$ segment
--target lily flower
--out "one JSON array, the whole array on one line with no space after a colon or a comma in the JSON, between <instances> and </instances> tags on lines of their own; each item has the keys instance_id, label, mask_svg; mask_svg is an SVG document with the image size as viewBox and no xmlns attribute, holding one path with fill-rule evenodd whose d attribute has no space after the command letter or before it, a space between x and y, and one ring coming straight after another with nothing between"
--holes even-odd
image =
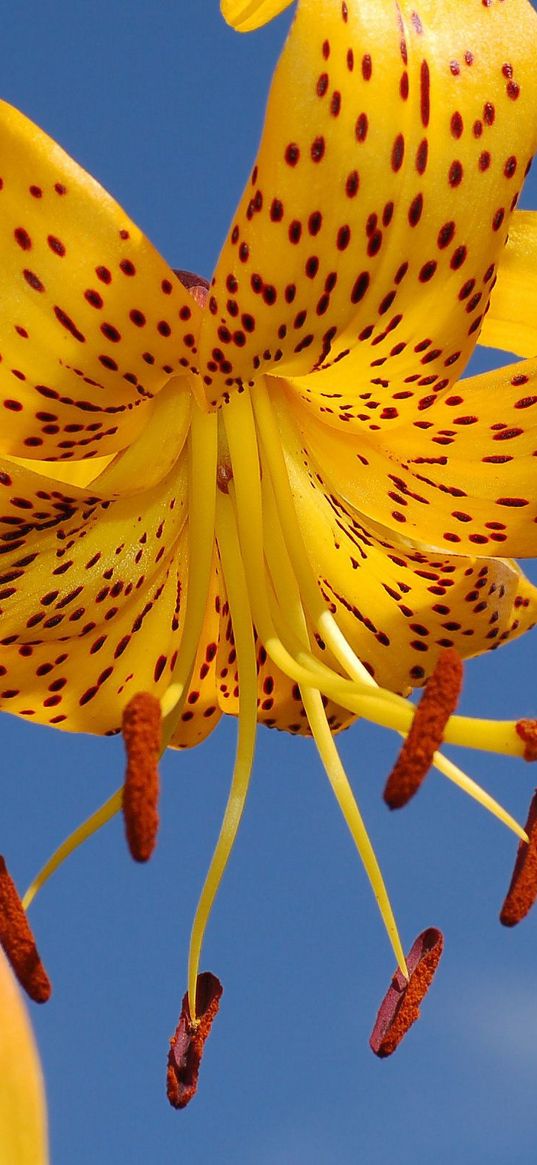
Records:
<instances>
[{"instance_id":1,"label":"lily flower","mask_svg":"<svg viewBox=\"0 0 537 1165\"><path fill-rule=\"evenodd\" d=\"M238 718L237 748L227 809L193 924L185 1000L169 1063L172 1102L182 1106L195 1090L202 1046L219 1004L221 988L214 976L198 974L204 931L238 828L250 780L258 724L312 737L376 895L398 968L371 1042L380 1055L392 1051L417 1014L442 949L440 932L430 927L414 942L407 963L379 866L336 746L335 734L360 717L406 738L385 795L392 808L413 796L431 764L514 830L521 847L506 912L509 926L524 915L537 891L534 816L526 830L440 750L443 741L531 759L537 755L535 722L477 720L456 713L464 659L497 647L531 628L537 619L537 592L512 559L537 548L537 326L534 318L537 218L514 209L537 142L536 14L527 0L399 0L297 0L295 19L274 76L259 153L211 280L171 269L111 197L35 125L6 104L0 106L0 211L3 234L0 511L1 707L25 719L69 731L124 735L127 753L126 785L60 846L23 897L25 910L60 861L122 807L132 856L145 861L156 843L159 757L166 748L192 748L211 734L223 712ZM257 28L289 6L281 0L222 0L223 15L241 32ZM527 358L490 373L460 379L478 341ZM418 712L406 696L427 683Z\"/></svg>"},{"instance_id":2,"label":"lily flower","mask_svg":"<svg viewBox=\"0 0 537 1165\"><path fill-rule=\"evenodd\" d=\"M2 1160L10 1165L47 1165L48 1160L45 1104L41 1071L32 1031L21 994L4 953L0 949L0 1077L2 1081L0 1092L0 1140Z\"/></svg>"}]
</instances>

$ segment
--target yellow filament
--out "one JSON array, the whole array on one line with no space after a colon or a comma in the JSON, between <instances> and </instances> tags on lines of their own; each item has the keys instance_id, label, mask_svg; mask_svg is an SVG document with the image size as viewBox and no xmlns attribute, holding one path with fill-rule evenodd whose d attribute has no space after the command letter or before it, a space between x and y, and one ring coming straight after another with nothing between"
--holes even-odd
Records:
<instances>
[{"instance_id":1,"label":"yellow filament","mask_svg":"<svg viewBox=\"0 0 537 1165\"><path fill-rule=\"evenodd\" d=\"M391 905L376 856L355 799L330 730L319 691L303 689L301 695L305 710L320 757L337 801L356 846L374 894L399 967L403 975L408 978L408 971L405 958Z\"/></svg>"},{"instance_id":2,"label":"yellow filament","mask_svg":"<svg viewBox=\"0 0 537 1165\"><path fill-rule=\"evenodd\" d=\"M23 897L22 902L23 908L27 910L38 893L61 864L81 845L117 814L121 810L123 789L119 787L106 802L79 826L63 841L34 878Z\"/></svg>"},{"instance_id":3,"label":"yellow filament","mask_svg":"<svg viewBox=\"0 0 537 1165\"><path fill-rule=\"evenodd\" d=\"M297 518L278 428L264 380L261 378L251 392L251 398L265 462L268 467L277 499L283 534L291 562L302 596L320 635L330 648L335 656L351 677L368 685L374 685L374 681L345 638L323 599L313 573Z\"/></svg>"},{"instance_id":4,"label":"yellow filament","mask_svg":"<svg viewBox=\"0 0 537 1165\"><path fill-rule=\"evenodd\" d=\"M217 460L217 414L204 414L194 404L190 436L189 507L189 575L183 634L176 666L169 686L162 699L163 725L163 749L167 747L172 737L192 673L204 620L210 582L214 539L216 478Z\"/></svg>"},{"instance_id":5,"label":"yellow filament","mask_svg":"<svg viewBox=\"0 0 537 1165\"><path fill-rule=\"evenodd\" d=\"M521 840L528 842L528 835L519 823L491 796L449 759L444 757L442 753L436 752L434 756L433 764L441 773L510 829Z\"/></svg>"},{"instance_id":6,"label":"yellow filament","mask_svg":"<svg viewBox=\"0 0 537 1165\"><path fill-rule=\"evenodd\" d=\"M357 849L377 902L385 928L401 971L408 978L406 962L394 915L379 865L351 787L329 727L319 690L301 688L301 697L317 749L344 819ZM297 582L288 557L272 490L264 475L262 484L265 520L264 526L268 565L271 574L277 602L292 612L293 629L307 645L308 635L306 619Z\"/></svg>"},{"instance_id":7,"label":"yellow filament","mask_svg":"<svg viewBox=\"0 0 537 1165\"><path fill-rule=\"evenodd\" d=\"M192 929L189 955L188 978L189 1007L192 1020L196 1022L195 1008L197 976L204 934L219 886L235 840L247 797L254 755L257 723L257 678L255 646L248 591L231 502L219 492L217 500L217 539L230 610L236 652L240 695L236 755L230 791L220 832L196 911Z\"/></svg>"}]
</instances>

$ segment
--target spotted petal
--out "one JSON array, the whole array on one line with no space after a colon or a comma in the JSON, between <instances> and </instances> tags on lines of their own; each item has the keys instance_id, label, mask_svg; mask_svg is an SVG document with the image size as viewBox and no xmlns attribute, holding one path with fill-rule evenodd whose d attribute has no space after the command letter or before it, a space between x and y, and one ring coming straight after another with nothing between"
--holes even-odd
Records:
<instances>
[{"instance_id":1,"label":"spotted petal","mask_svg":"<svg viewBox=\"0 0 537 1165\"><path fill-rule=\"evenodd\" d=\"M106 192L38 128L12 107L0 102L0 233L2 241L3 289L0 304L0 410L4 416L0 429L0 451L30 458L70 460L98 456L121 449L135 437L146 420L144 406L172 376L191 366L201 309L136 226Z\"/></svg>"},{"instance_id":2,"label":"spotted petal","mask_svg":"<svg viewBox=\"0 0 537 1165\"><path fill-rule=\"evenodd\" d=\"M490 308L485 318L479 343L525 356L537 355L537 212L521 211L515 213L510 225L507 243L499 264L496 283L491 297Z\"/></svg>"},{"instance_id":3,"label":"spotted petal","mask_svg":"<svg viewBox=\"0 0 537 1165\"><path fill-rule=\"evenodd\" d=\"M277 412L297 511L308 553L323 593L349 643L380 684L400 692L421 682L431 671L441 648L454 646L462 657L470 657L525 631L537 621L537 591L511 562L493 558L485 559L474 553L459 555L443 551L425 543L410 542L372 521L351 505L330 476L332 465L317 459L303 442L291 419L289 408L280 405Z\"/></svg>"},{"instance_id":4,"label":"spotted petal","mask_svg":"<svg viewBox=\"0 0 537 1165\"><path fill-rule=\"evenodd\" d=\"M200 342L200 357L209 400L216 401L239 379L248 380L260 369L297 376L328 367L328 373L311 377L310 401L321 408L314 394L341 390L351 415L357 396L382 380L386 402L408 382L425 376L450 383L464 365L476 341L497 259L503 249L509 217L537 137L537 81L533 55L537 17L527 0L488 4L426 1L416 8L413 1L395 5L389 0L324 0L321 17L317 0L302 0L274 79L259 156L217 267ZM339 372L335 389L330 387L334 364Z\"/></svg>"},{"instance_id":5,"label":"spotted petal","mask_svg":"<svg viewBox=\"0 0 537 1165\"><path fill-rule=\"evenodd\" d=\"M405 537L469 554L528 556L537 554L537 361L533 360L459 381L455 387L421 397L414 417L400 416L397 408L383 409L372 398L362 406L367 420L364 436L323 424L315 415L288 398L288 405L297 419L304 440L328 479L352 506Z\"/></svg>"}]
</instances>

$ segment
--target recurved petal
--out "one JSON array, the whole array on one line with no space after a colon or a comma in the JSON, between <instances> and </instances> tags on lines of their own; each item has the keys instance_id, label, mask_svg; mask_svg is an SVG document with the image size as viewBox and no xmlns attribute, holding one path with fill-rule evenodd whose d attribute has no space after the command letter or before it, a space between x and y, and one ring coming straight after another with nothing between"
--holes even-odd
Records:
<instances>
[{"instance_id":1,"label":"recurved petal","mask_svg":"<svg viewBox=\"0 0 537 1165\"><path fill-rule=\"evenodd\" d=\"M332 487L356 509L404 536L461 553L486 555L531 556L537 551L537 363L536 359L459 381L453 388L420 396L413 419L397 408L383 410L372 398L362 406L370 409L364 435L326 425L309 410L287 398L304 439Z\"/></svg>"},{"instance_id":2,"label":"recurved petal","mask_svg":"<svg viewBox=\"0 0 537 1165\"><path fill-rule=\"evenodd\" d=\"M0 1093L0 1133L1 1159L7 1165L45 1165L48 1161L45 1102L42 1077L36 1048L28 1017L18 988L2 950L0 951L0 1071L2 1082Z\"/></svg>"},{"instance_id":3,"label":"recurved petal","mask_svg":"<svg viewBox=\"0 0 537 1165\"><path fill-rule=\"evenodd\" d=\"M30 458L70 460L105 454L126 447L144 424L145 405L172 376L191 368L202 310L134 223L105 191L57 145L18 111L0 102L0 224L3 284L0 305L1 354L0 375L0 451Z\"/></svg>"},{"instance_id":4,"label":"recurved petal","mask_svg":"<svg viewBox=\"0 0 537 1165\"><path fill-rule=\"evenodd\" d=\"M67 495L53 482L20 467L10 466L10 485L4 472L2 490L8 522L0 539L1 560L0 599L2 659L0 665L0 707L33 720L77 731L110 732L120 728L122 708L136 691L148 690L158 697L168 683L181 636L183 588L187 578L188 548L186 531L187 477L185 456L164 482L140 495L112 500L72 489Z\"/></svg>"},{"instance_id":5,"label":"recurved petal","mask_svg":"<svg viewBox=\"0 0 537 1165\"><path fill-rule=\"evenodd\" d=\"M474 346L487 302L495 264L504 244L510 214L536 141L537 111L534 51L537 17L527 0L490 4L426 1L418 9L409 0L395 6L390 0L324 0L321 18L317 0L302 0L274 78L259 155L217 267L200 340L200 358L209 400L215 401L238 380L251 378L260 369L301 377L315 370L307 390L311 404L322 410L321 394L344 390L343 403L352 408L359 394L380 383L386 398L425 375L449 383L460 371ZM335 367L339 380L335 390L325 369Z\"/></svg>"},{"instance_id":6,"label":"recurved petal","mask_svg":"<svg viewBox=\"0 0 537 1165\"><path fill-rule=\"evenodd\" d=\"M279 408L280 427L297 513L310 560L322 591L349 643L381 685L401 692L422 682L430 673L441 649L454 646L462 658L474 656L524 631L537 621L537 591L510 561L449 553L425 543L407 541L369 519L348 503L327 476L324 466L313 456L293 426L288 407Z\"/></svg>"},{"instance_id":7,"label":"recurved petal","mask_svg":"<svg viewBox=\"0 0 537 1165\"><path fill-rule=\"evenodd\" d=\"M245 33L255 30L270 21L290 5L291 0L221 0L221 13L225 20L237 31Z\"/></svg>"},{"instance_id":8,"label":"recurved petal","mask_svg":"<svg viewBox=\"0 0 537 1165\"><path fill-rule=\"evenodd\" d=\"M498 266L496 283L492 293L489 310L484 320L479 343L525 356L537 355L537 211L517 211L513 216L509 229L509 236Z\"/></svg>"}]
</instances>

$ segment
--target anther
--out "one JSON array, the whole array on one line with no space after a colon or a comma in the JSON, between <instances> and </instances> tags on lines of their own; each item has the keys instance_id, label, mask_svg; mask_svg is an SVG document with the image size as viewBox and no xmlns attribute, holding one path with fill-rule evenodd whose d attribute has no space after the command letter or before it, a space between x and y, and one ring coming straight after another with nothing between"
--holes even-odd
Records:
<instances>
[{"instance_id":1,"label":"anther","mask_svg":"<svg viewBox=\"0 0 537 1165\"><path fill-rule=\"evenodd\" d=\"M521 719L515 724L516 732L525 745L524 752L524 759L529 762L537 760L537 720L533 719Z\"/></svg>"},{"instance_id":2,"label":"anther","mask_svg":"<svg viewBox=\"0 0 537 1165\"><path fill-rule=\"evenodd\" d=\"M219 979L210 972L204 972L197 976L196 993L196 1014L198 1018L195 1023L191 1019L187 992L183 997L181 1013L176 1031L170 1042L167 1073L167 1094L170 1104L177 1109L182 1109L190 1102L197 1090L200 1065L205 1043L209 1035L213 1021L218 1011L223 989Z\"/></svg>"},{"instance_id":3,"label":"anther","mask_svg":"<svg viewBox=\"0 0 537 1165\"><path fill-rule=\"evenodd\" d=\"M7 869L4 858L0 856L0 942L18 980L32 1000L39 1003L47 1002L51 993L51 985L41 960L20 898L14 883Z\"/></svg>"},{"instance_id":4,"label":"anther","mask_svg":"<svg viewBox=\"0 0 537 1165\"><path fill-rule=\"evenodd\" d=\"M148 860L154 850L159 821L158 816L159 777L158 766L161 744L161 710L159 701L149 693L142 692L134 696L127 705L123 714L122 730L127 756L127 765L123 793L123 810L127 841L132 857L141 862Z\"/></svg>"},{"instance_id":5,"label":"anther","mask_svg":"<svg viewBox=\"0 0 537 1165\"><path fill-rule=\"evenodd\" d=\"M504 926L511 927L520 922L528 913L537 898L537 791L531 802L525 829L528 836L528 842L520 841L511 882L500 915L500 921Z\"/></svg>"},{"instance_id":6,"label":"anther","mask_svg":"<svg viewBox=\"0 0 537 1165\"><path fill-rule=\"evenodd\" d=\"M233 478L233 471L230 460L218 462L216 479L218 488L222 493L227 494L229 493L229 485Z\"/></svg>"},{"instance_id":7,"label":"anther","mask_svg":"<svg viewBox=\"0 0 537 1165\"><path fill-rule=\"evenodd\" d=\"M370 1048L380 1058L385 1058L394 1052L410 1028L420 1016L420 1004L428 991L437 968L443 949L443 936L441 931L436 928L428 928L420 934L413 945L406 959L409 972L408 980L397 970L386 995L381 1003L370 1039Z\"/></svg>"},{"instance_id":8,"label":"anther","mask_svg":"<svg viewBox=\"0 0 537 1165\"><path fill-rule=\"evenodd\" d=\"M391 809L403 807L416 793L424 780L433 761L435 753L442 743L446 724L456 708L462 684L463 670L462 662L455 649L449 648L442 652L426 685L423 695L414 715L412 724L384 790L384 800Z\"/></svg>"},{"instance_id":9,"label":"anther","mask_svg":"<svg viewBox=\"0 0 537 1165\"><path fill-rule=\"evenodd\" d=\"M189 292L203 310L206 306L210 284L208 281L201 276L185 270L179 269L173 269L175 274L183 285Z\"/></svg>"}]
</instances>

